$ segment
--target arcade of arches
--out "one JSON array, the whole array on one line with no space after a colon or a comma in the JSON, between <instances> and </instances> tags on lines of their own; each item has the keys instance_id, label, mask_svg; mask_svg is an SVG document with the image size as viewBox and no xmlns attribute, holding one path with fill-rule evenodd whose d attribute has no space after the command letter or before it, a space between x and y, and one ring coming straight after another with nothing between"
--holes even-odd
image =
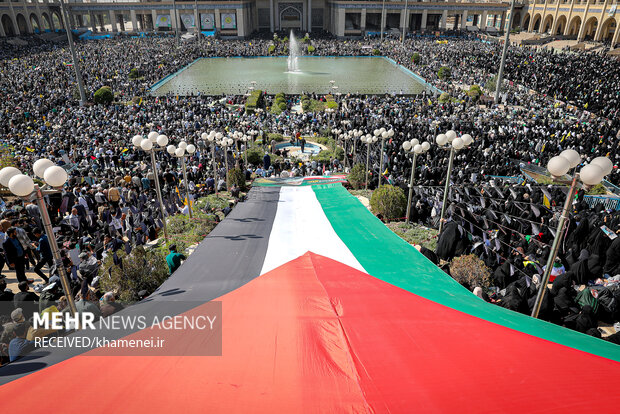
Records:
<instances>
[{"instance_id":1,"label":"arcade of arches","mask_svg":"<svg viewBox=\"0 0 620 414\"><path fill-rule=\"evenodd\" d=\"M521 28L529 32L566 36L569 39L575 39L579 41L593 41L602 42L612 46L620 46L620 31L617 27L620 23L620 5L618 0L606 0L582 1L578 0L570 1L564 1L558 4L557 0L550 0L546 1L539 1L529 5L524 15Z\"/></svg>"}]
</instances>

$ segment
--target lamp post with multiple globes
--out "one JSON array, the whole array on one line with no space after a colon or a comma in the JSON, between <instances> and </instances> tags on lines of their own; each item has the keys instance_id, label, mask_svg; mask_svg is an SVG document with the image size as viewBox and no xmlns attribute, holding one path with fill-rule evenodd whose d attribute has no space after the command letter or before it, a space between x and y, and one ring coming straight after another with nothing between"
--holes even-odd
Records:
<instances>
[{"instance_id":1,"label":"lamp post with multiple globes","mask_svg":"<svg viewBox=\"0 0 620 414\"><path fill-rule=\"evenodd\" d=\"M380 137L381 139L380 159L379 174L379 179L378 186L381 186L381 178L383 174L383 155L384 143L385 139L390 138L394 136L394 129L387 130L384 128L374 130L374 134L377 139Z\"/></svg>"},{"instance_id":2,"label":"lamp post with multiple globes","mask_svg":"<svg viewBox=\"0 0 620 414\"><path fill-rule=\"evenodd\" d=\"M43 179L48 188L41 189L38 184L35 184L32 178L21 173L21 171L14 167L5 167L0 170L0 185L7 187L16 196L30 200L35 198L40 212L44 230L47 236L54 261L55 267L59 275L62 287L66 297L70 312L73 316L77 311L70 285L69 279L60 254L45 201L44 196L50 194L59 192L66 182L68 178L67 172L61 167L56 165L49 159L39 159L33 165L33 171L37 177Z\"/></svg>"},{"instance_id":3,"label":"lamp post with multiple globes","mask_svg":"<svg viewBox=\"0 0 620 414\"><path fill-rule=\"evenodd\" d=\"M155 152L163 150L167 145L169 140L167 136L154 131L153 131L148 134L147 139L140 135L137 135L132 138L132 143L136 149L140 149L150 154L151 161L155 182L155 186L159 204L165 240L168 240L168 236L165 209L163 202L158 174L156 164ZM155 148L154 144L158 144L159 148Z\"/></svg>"},{"instance_id":4,"label":"lamp post with multiple globes","mask_svg":"<svg viewBox=\"0 0 620 414\"><path fill-rule=\"evenodd\" d=\"M182 141L178 144L178 148L174 145L167 145L166 150L170 155L175 156L181 160L182 170L185 190L186 196L186 200L188 207L189 217L192 218L192 208L190 199L189 188L187 177L185 158L186 158L186 152L190 157L195 153L196 147L192 144L188 144L184 141Z\"/></svg>"},{"instance_id":5,"label":"lamp post with multiple globes","mask_svg":"<svg viewBox=\"0 0 620 414\"><path fill-rule=\"evenodd\" d=\"M417 155L425 153L430 149L430 143L426 142L420 144L417 139L414 139L410 141L405 141L402 145L402 147L406 152L410 152L412 156L412 166L409 186L408 196L408 200L406 214L406 222L408 225L410 218L411 206L412 200L413 186L414 182L416 161Z\"/></svg>"},{"instance_id":6,"label":"lamp post with multiple globes","mask_svg":"<svg viewBox=\"0 0 620 414\"><path fill-rule=\"evenodd\" d=\"M605 176L611 173L613 169L613 163L608 157L598 157L593 159L590 163L581 168L579 173L574 172L572 178L570 187L562 210L549 256L543 274L531 316L537 318L539 314L554 263L561 245L566 221L570 212L576 190L579 182L586 186L594 186L598 184L603 180ZM558 156L551 158L547 166L549 173L554 177L561 177L568 173L570 169L575 169L581 162L581 156L577 151L570 149L566 149Z\"/></svg>"},{"instance_id":7,"label":"lamp post with multiple globes","mask_svg":"<svg viewBox=\"0 0 620 414\"><path fill-rule=\"evenodd\" d=\"M445 134L439 134L436 138L436 142L441 148L445 148L450 150L448 166L444 191L443 200L439 225L439 232L442 232L448 196L451 174L455 152L468 147L472 144L473 138L468 134L464 134L459 138L454 130L450 130Z\"/></svg>"},{"instance_id":8,"label":"lamp post with multiple globes","mask_svg":"<svg viewBox=\"0 0 620 414\"><path fill-rule=\"evenodd\" d=\"M365 175L365 188L367 191L368 187L368 178L369 166L370 150L370 146L372 143L376 143L378 141L378 137L376 135L372 137L369 133L361 137L361 142L367 144L366 170Z\"/></svg>"}]
</instances>

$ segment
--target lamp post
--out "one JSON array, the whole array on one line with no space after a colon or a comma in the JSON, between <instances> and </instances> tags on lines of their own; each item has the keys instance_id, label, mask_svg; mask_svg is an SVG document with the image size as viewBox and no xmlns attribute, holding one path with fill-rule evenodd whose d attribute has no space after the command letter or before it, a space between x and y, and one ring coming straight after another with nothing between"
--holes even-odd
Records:
<instances>
[{"instance_id":1,"label":"lamp post","mask_svg":"<svg viewBox=\"0 0 620 414\"><path fill-rule=\"evenodd\" d=\"M406 34L406 28L408 25L408 0L405 0L404 16L403 27L403 32L401 42L401 44L404 44L404 42Z\"/></svg>"},{"instance_id":2,"label":"lamp post","mask_svg":"<svg viewBox=\"0 0 620 414\"><path fill-rule=\"evenodd\" d=\"M147 138L143 138L141 135L137 135L132 138L132 143L136 149L140 149L150 154L151 161L155 182L155 186L162 219L162 225L164 233L164 237L167 242L168 239L168 234L167 229L165 209L164 207L156 164L155 152L163 150L163 148L154 148L155 142L160 147L165 147L168 143L169 140L167 136L153 131L148 134Z\"/></svg>"},{"instance_id":3,"label":"lamp post","mask_svg":"<svg viewBox=\"0 0 620 414\"><path fill-rule=\"evenodd\" d=\"M176 4L176 0L173 0L174 19L175 25L175 39L176 47L179 47L179 21L178 17Z\"/></svg>"},{"instance_id":4,"label":"lamp post","mask_svg":"<svg viewBox=\"0 0 620 414\"><path fill-rule=\"evenodd\" d=\"M182 170L187 204L188 206L189 218L193 217L189 191L189 187L187 177L185 158L186 157L185 153L191 156L195 153L196 147L192 144L188 144L184 141L182 141L178 144L178 148L173 145L168 145L166 150L169 154L181 159Z\"/></svg>"},{"instance_id":5,"label":"lamp post","mask_svg":"<svg viewBox=\"0 0 620 414\"><path fill-rule=\"evenodd\" d=\"M370 134L366 134L368 135L362 136L361 141L366 144L367 144L367 158L366 163L365 184L365 188L367 191L368 187L368 178L369 166L370 146L371 144L378 141L378 137L376 136L371 136Z\"/></svg>"},{"instance_id":6,"label":"lamp post","mask_svg":"<svg viewBox=\"0 0 620 414\"><path fill-rule=\"evenodd\" d=\"M462 137L458 138L456 132L450 129L446 134L441 134L436 137L436 142L440 147L448 149L449 148L450 152L444 192L439 227L439 232L441 233L443 226L444 219L448 196L451 173L453 162L455 152L469 146L473 142L473 138L468 134L463 135ZM449 143L449 147L445 145Z\"/></svg>"},{"instance_id":7,"label":"lamp post","mask_svg":"<svg viewBox=\"0 0 620 414\"><path fill-rule=\"evenodd\" d=\"M381 141L380 159L379 176L379 181L378 186L381 186L381 178L383 174L383 161L384 155L383 157L384 143L385 139L388 138L392 137L394 134L394 130L392 129L386 131L386 129L382 128L378 131L380 131ZM375 130L375 135L378 136L376 132L378 130Z\"/></svg>"},{"instance_id":8,"label":"lamp post","mask_svg":"<svg viewBox=\"0 0 620 414\"><path fill-rule=\"evenodd\" d=\"M500 93L501 85L503 81L503 75L507 53L508 51L510 31L512 26L515 4L515 0L511 0L509 20L508 25L508 29L506 30L504 43L500 66L496 80L496 88L494 100L496 104L499 102L499 97Z\"/></svg>"},{"instance_id":9,"label":"lamp post","mask_svg":"<svg viewBox=\"0 0 620 414\"><path fill-rule=\"evenodd\" d=\"M384 20L386 16L385 15L385 0L383 0L382 3L382 11L380 19L380 32L381 30L380 36L381 42L383 42L384 34Z\"/></svg>"},{"instance_id":10,"label":"lamp post","mask_svg":"<svg viewBox=\"0 0 620 414\"><path fill-rule=\"evenodd\" d=\"M531 316L537 319L544 298L552 269L562 241L565 223L568 218L577 187L578 181L587 186L593 186L601 182L605 176L611 173L613 169L613 163L608 157L597 157L589 164L582 167L579 173L574 173L567 197L565 201L551 249L543 275ZM571 168L576 168L581 162L581 157L577 151L570 149L564 151L558 156L552 157L546 167L553 177L561 177L568 173Z\"/></svg>"},{"instance_id":11,"label":"lamp post","mask_svg":"<svg viewBox=\"0 0 620 414\"><path fill-rule=\"evenodd\" d=\"M425 153L430 149L430 143L426 142L420 144L417 139L414 139L410 141L405 141L402 146L406 152L411 152L412 156L412 165L410 181L409 186L408 197L408 201L406 213L406 223L408 224L410 219L410 215L414 182L416 161L417 155Z\"/></svg>"},{"instance_id":12,"label":"lamp post","mask_svg":"<svg viewBox=\"0 0 620 414\"><path fill-rule=\"evenodd\" d=\"M208 134L202 132L201 138L211 143L212 162L214 182L215 182L215 191L217 196L217 184L218 178L216 162L215 147L215 143L218 138L217 138L218 133L221 136L221 132L220 134L213 130Z\"/></svg>"},{"instance_id":13,"label":"lamp post","mask_svg":"<svg viewBox=\"0 0 620 414\"><path fill-rule=\"evenodd\" d=\"M82 106L86 103L87 99L84 88L84 86L80 68L78 59L77 59L72 36L70 22L68 18L67 13L65 9L64 0L60 0L60 4L62 17L67 35L70 52L71 53L73 66L80 95L80 106Z\"/></svg>"},{"instance_id":14,"label":"lamp post","mask_svg":"<svg viewBox=\"0 0 620 414\"><path fill-rule=\"evenodd\" d=\"M52 253L56 269L59 275L62 287L66 297L70 312L73 316L77 311L70 285L69 279L64 266L53 230L51 221L44 198L45 195L59 192L61 187L65 184L68 178L67 172L61 167L56 165L51 161L47 159L38 159L33 166L33 170L36 176L43 179L46 184L50 188L42 189L35 183L31 177L24 175L15 167L6 167L0 170L0 184L8 188L16 196L29 199L35 198L40 212L43 225Z\"/></svg>"},{"instance_id":15,"label":"lamp post","mask_svg":"<svg viewBox=\"0 0 620 414\"><path fill-rule=\"evenodd\" d=\"M218 134L222 135L222 137L219 143L223 148L224 150L224 159L226 175L226 182L228 182L228 175L229 169L227 159L227 155L228 147L233 145L234 141L232 138L225 136L224 137L223 134L218 133Z\"/></svg>"}]
</instances>

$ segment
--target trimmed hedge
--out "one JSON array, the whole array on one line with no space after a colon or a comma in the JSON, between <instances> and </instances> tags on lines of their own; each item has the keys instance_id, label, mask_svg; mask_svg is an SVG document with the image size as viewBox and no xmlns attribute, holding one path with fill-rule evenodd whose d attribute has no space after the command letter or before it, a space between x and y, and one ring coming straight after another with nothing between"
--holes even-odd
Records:
<instances>
[{"instance_id":1,"label":"trimmed hedge","mask_svg":"<svg viewBox=\"0 0 620 414\"><path fill-rule=\"evenodd\" d=\"M246 100L245 106L246 112L253 112L255 109L263 107L264 103L263 94L261 90L253 90L250 94Z\"/></svg>"},{"instance_id":2,"label":"trimmed hedge","mask_svg":"<svg viewBox=\"0 0 620 414\"><path fill-rule=\"evenodd\" d=\"M448 81L451 77L451 70L450 68L446 66L442 66L438 71L437 75L440 80Z\"/></svg>"},{"instance_id":3,"label":"trimmed hedge","mask_svg":"<svg viewBox=\"0 0 620 414\"><path fill-rule=\"evenodd\" d=\"M374 190L370 200L370 204L373 214L381 216L383 220L392 220L401 218L404 216L406 207L406 198L404 192L401 188L390 185L384 185Z\"/></svg>"},{"instance_id":4,"label":"trimmed hedge","mask_svg":"<svg viewBox=\"0 0 620 414\"><path fill-rule=\"evenodd\" d=\"M95 103L100 104L109 104L113 102L114 98L114 93L113 93L111 88L107 86L104 86L97 90L94 95L94 99Z\"/></svg>"},{"instance_id":5,"label":"trimmed hedge","mask_svg":"<svg viewBox=\"0 0 620 414\"><path fill-rule=\"evenodd\" d=\"M363 185L365 181L365 165L360 163L354 165L347 177L348 181L354 189L360 189Z\"/></svg>"},{"instance_id":6,"label":"trimmed hedge","mask_svg":"<svg viewBox=\"0 0 620 414\"><path fill-rule=\"evenodd\" d=\"M128 74L129 79L137 79L141 77L142 76L139 70L135 68L134 68L130 70L129 75Z\"/></svg>"},{"instance_id":7,"label":"trimmed hedge","mask_svg":"<svg viewBox=\"0 0 620 414\"><path fill-rule=\"evenodd\" d=\"M414 64L419 64L421 60L421 57L419 53L417 52L412 55L411 60Z\"/></svg>"}]
</instances>

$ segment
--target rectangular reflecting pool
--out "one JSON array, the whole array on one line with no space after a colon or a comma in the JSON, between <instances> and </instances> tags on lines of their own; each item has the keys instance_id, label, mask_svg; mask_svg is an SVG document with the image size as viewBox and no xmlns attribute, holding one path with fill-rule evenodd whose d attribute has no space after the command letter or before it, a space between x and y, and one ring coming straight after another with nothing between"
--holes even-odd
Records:
<instances>
[{"instance_id":1,"label":"rectangular reflecting pool","mask_svg":"<svg viewBox=\"0 0 620 414\"><path fill-rule=\"evenodd\" d=\"M204 58L198 59L183 69L161 80L152 87L151 94L158 96L170 94L183 96L201 94L211 95L230 94L246 94L252 86L271 94L276 94L282 92L286 94L319 93L399 94L414 95L433 88L411 72L390 59L382 57L299 57L299 72L287 72L287 57L227 58Z\"/></svg>"}]
</instances>

